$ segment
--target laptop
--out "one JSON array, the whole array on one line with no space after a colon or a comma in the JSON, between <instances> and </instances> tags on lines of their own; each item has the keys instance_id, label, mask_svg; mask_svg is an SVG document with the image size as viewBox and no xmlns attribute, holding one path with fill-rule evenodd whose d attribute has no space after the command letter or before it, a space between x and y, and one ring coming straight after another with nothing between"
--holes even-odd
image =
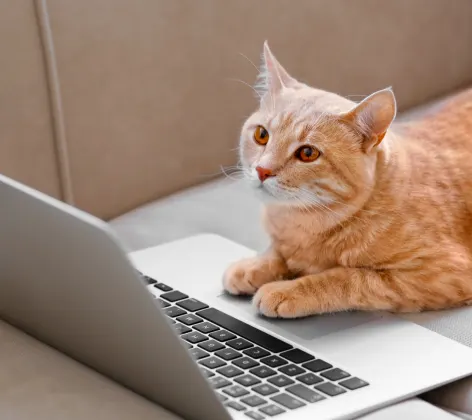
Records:
<instances>
[{"instance_id":1,"label":"laptop","mask_svg":"<svg viewBox=\"0 0 472 420\"><path fill-rule=\"evenodd\" d=\"M386 313L351 312L292 320L264 319L256 313L247 299L231 297L224 293L221 284L222 273L230 262L255 254L251 250L216 235L201 235L128 254L109 226L100 220L4 176L0 176L0 317L31 335L187 420L223 419L349 419L472 374L472 349L399 317Z\"/></svg>"}]
</instances>

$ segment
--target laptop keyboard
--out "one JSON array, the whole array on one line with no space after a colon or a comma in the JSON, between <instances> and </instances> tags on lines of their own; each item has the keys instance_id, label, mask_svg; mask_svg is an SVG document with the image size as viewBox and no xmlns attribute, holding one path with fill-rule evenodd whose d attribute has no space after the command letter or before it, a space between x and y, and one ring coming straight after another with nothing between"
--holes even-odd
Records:
<instances>
[{"instance_id":1,"label":"laptop keyboard","mask_svg":"<svg viewBox=\"0 0 472 420\"><path fill-rule=\"evenodd\" d=\"M367 382L329 363L241 321L203 303L167 285L141 274L150 289L174 328L188 348L189 353L198 364L220 399L228 408L245 414L248 418L258 420L270 418L292 410L368 386Z\"/></svg>"}]
</instances>

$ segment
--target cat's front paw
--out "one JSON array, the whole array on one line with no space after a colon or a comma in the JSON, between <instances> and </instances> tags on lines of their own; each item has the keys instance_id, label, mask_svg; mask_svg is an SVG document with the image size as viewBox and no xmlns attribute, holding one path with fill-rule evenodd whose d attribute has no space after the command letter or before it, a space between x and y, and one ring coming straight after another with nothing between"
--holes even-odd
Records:
<instances>
[{"instance_id":1,"label":"cat's front paw","mask_svg":"<svg viewBox=\"0 0 472 420\"><path fill-rule=\"evenodd\" d=\"M306 316L316 312L315 308L312 307L313 303L309 297L304 295L296 281L284 280L286 281L279 281L264 285L258 290L253 299L253 303L257 309L262 315L273 318L294 318Z\"/></svg>"},{"instance_id":2,"label":"cat's front paw","mask_svg":"<svg viewBox=\"0 0 472 420\"><path fill-rule=\"evenodd\" d=\"M223 283L225 290L234 295L252 295L264 284L275 280L272 273L269 270L269 268L261 258L256 257L242 260L230 265L223 276Z\"/></svg>"}]
</instances>

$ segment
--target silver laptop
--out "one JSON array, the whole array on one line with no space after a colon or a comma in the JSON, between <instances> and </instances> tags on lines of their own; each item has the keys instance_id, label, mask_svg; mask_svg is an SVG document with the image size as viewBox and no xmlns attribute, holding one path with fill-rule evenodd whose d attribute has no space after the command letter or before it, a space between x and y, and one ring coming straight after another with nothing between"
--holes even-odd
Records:
<instances>
[{"instance_id":1,"label":"silver laptop","mask_svg":"<svg viewBox=\"0 0 472 420\"><path fill-rule=\"evenodd\" d=\"M106 223L5 177L0 176L0 316L23 330L143 396L190 420L224 419L347 419L472 374L472 349L393 315L354 312L295 320L271 320L258 317L247 300L227 296L222 290L221 275L230 262L254 254L251 250L215 235L203 235L136 252L128 255Z\"/></svg>"}]
</instances>

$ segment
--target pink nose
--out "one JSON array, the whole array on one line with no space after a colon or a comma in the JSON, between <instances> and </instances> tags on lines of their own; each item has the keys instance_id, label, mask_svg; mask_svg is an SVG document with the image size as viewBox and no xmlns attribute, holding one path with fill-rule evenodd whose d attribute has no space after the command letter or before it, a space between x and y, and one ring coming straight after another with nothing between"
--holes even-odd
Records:
<instances>
[{"instance_id":1,"label":"pink nose","mask_svg":"<svg viewBox=\"0 0 472 420\"><path fill-rule=\"evenodd\" d=\"M256 169L259 178L261 182L263 182L268 178L274 175L270 169L267 169L260 166L257 166Z\"/></svg>"}]
</instances>

